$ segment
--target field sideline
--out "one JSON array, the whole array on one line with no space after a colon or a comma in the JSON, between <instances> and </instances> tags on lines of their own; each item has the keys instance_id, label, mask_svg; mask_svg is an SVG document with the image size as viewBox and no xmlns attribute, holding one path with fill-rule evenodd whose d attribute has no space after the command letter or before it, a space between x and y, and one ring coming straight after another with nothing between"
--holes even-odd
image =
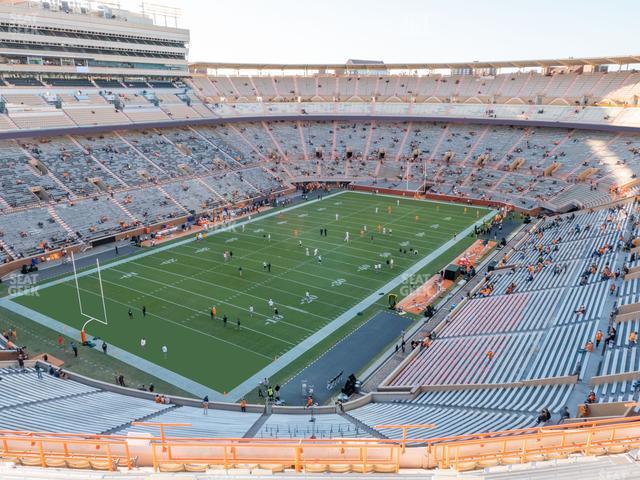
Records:
<instances>
[{"instance_id":1,"label":"field sideline","mask_svg":"<svg viewBox=\"0 0 640 480\"><path fill-rule=\"evenodd\" d=\"M98 336L113 345L219 392L231 391L283 355L292 357L292 351L317 340L319 331L338 319L357 314L352 309L368 297L436 250L443 254L442 244L453 242L453 237L489 213L487 209L406 199L393 197L347 192L256 218L246 225L216 232L203 241L179 242L105 266L102 272L109 325L92 322L87 329L90 336ZM39 289L37 296L18 296L13 301L77 329L84 323L79 311L76 287L71 277ZM99 318L103 317L97 275L89 270L78 280L84 311ZM166 359L159 348L166 344L169 351ZM223 251L234 252L230 260L224 260ZM211 319L210 308L217 308L217 319ZM320 228L327 228L328 236L320 236ZM375 263L383 264L380 272L373 269ZM322 261L312 255L317 247ZM348 243L343 240L347 230L351 236ZM146 347L140 347L140 338L146 338ZM385 262L393 258L394 269ZM127 312L130 307L134 315L130 320ZM264 267L264 262L271 264L271 271ZM253 316L248 312L251 304L254 308ZM147 314L143 316L141 309L144 304ZM361 236L365 224L368 230Z\"/></svg>"}]
</instances>

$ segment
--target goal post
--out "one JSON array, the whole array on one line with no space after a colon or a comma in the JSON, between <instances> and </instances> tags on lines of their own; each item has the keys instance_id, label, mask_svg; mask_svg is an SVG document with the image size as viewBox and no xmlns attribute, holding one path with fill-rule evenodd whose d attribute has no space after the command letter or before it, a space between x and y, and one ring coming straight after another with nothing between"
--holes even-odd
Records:
<instances>
[{"instance_id":1,"label":"goal post","mask_svg":"<svg viewBox=\"0 0 640 480\"><path fill-rule=\"evenodd\" d=\"M80 314L85 320L86 320L81 329L81 342L83 345L87 343L86 330L87 325L93 321L107 325L108 325L108 321L104 291L101 271L99 259L96 257L96 270L98 278L99 288L99 295L102 307L103 318L102 319L86 313L82 302L81 289L79 285L79 279L77 271L76 263L74 255L72 251L71 256L72 264Z\"/></svg>"}]
</instances>

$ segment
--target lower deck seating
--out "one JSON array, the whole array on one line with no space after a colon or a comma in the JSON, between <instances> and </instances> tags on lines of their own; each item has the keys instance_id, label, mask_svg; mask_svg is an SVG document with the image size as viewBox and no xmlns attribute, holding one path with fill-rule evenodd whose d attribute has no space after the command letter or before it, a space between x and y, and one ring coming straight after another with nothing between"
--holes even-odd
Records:
<instances>
[{"instance_id":1,"label":"lower deck seating","mask_svg":"<svg viewBox=\"0 0 640 480\"><path fill-rule=\"evenodd\" d=\"M92 239L104 237L121 231L124 227L132 222L125 212L108 198L100 197L96 197L88 200L79 201L69 204L60 204L55 206L55 209L60 218L85 241ZM86 215L87 210L94 213L90 216Z\"/></svg>"},{"instance_id":2,"label":"lower deck seating","mask_svg":"<svg viewBox=\"0 0 640 480\"><path fill-rule=\"evenodd\" d=\"M164 195L161 191L156 188L147 188L143 189L117 193L115 197L127 210L133 214L136 219L146 225L159 222L164 220L186 214L187 212L172 200Z\"/></svg>"},{"instance_id":3,"label":"lower deck seating","mask_svg":"<svg viewBox=\"0 0 640 480\"><path fill-rule=\"evenodd\" d=\"M0 215L0 238L17 254L23 256L34 255L65 244L72 236L58 223L54 220L46 209L33 209Z\"/></svg>"}]
</instances>

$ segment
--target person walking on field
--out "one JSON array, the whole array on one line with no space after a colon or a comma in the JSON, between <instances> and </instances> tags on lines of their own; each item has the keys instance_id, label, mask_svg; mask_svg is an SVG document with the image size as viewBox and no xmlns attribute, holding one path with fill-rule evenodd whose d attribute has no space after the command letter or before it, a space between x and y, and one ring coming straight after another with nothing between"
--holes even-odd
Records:
<instances>
[{"instance_id":1,"label":"person walking on field","mask_svg":"<svg viewBox=\"0 0 640 480\"><path fill-rule=\"evenodd\" d=\"M128 315L131 320L133 317L133 313L131 308L129 308L128 311Z\"/></svg>"},{"instance_id":2,"label":"person walking on field","mask_svg":"<svg viewBox=\"0 0 640 480\"><path fill-rule=\"evenodd\" d=\"M142 307L142 311L143 317L146 317L146 307L144 304Z\"/></svg>"},{"instance_id":3,"label":"person walking on field","mask_svg":"<svg viewBox=\"0 0 640 480\"><path fill-rule=\"evenodd\" d=\"M165 359L167 359L168 351L168 349L166 345L163 345L161 348L161 350Z\"/></svg>"}]
</instances>

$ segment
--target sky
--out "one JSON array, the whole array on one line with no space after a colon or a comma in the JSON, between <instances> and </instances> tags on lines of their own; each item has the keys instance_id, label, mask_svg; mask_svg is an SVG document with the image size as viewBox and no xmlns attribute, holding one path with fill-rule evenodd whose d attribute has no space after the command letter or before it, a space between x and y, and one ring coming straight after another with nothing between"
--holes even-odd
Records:
<instances>
[{"instance_id":1,"label":"sky","mask_svg":"<svg viewBox=\"0 0 640 480\"><path fill-rule=\"evenodd\" d=\"M269 63L341 63L349 59L382 60L386 62L423 62L530 59L633 54L640 54L640 45L637 21L640 17L640 0L634 0L421 0L160 0L165 3L182 9L181 26L191 29L190 61Z\"/></svg>"}]
</instances>

